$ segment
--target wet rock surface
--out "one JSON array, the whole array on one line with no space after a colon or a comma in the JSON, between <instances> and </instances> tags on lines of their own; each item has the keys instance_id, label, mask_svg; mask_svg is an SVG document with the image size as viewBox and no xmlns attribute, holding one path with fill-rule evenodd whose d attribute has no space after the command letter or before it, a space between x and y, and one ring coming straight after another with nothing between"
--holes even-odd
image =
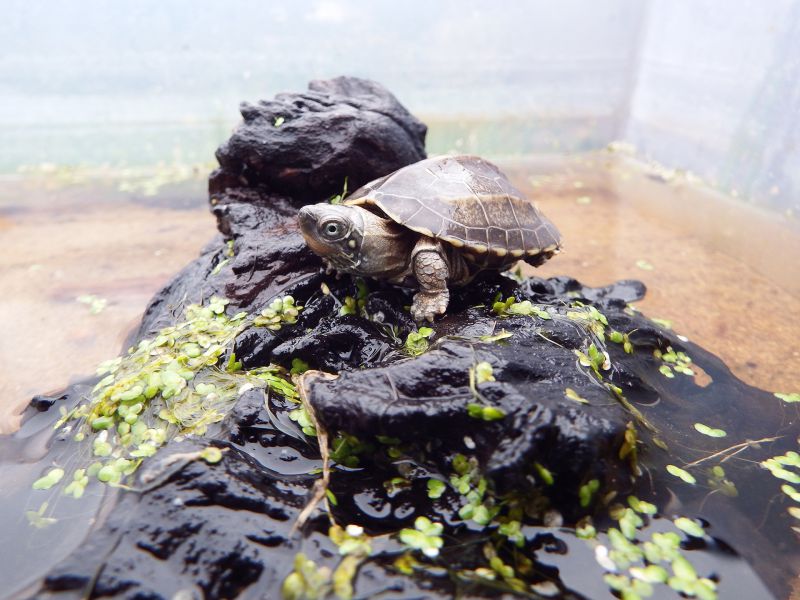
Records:
<instances>
[{"instance_id":1,"label":"wet rock surface","mask_svg":"<svg viewBox=\"0 0 800 600\"><path fill-rule=\"evenodd\" d=\"M244 122L216 152L221 168L211 178L211 193L236 185L262 187L271 192L289 194L307 201L313 197L326 197L341 192L346 177L349 189L354 190L375 178L424 158L426 126L410 114L385 87L370 81L356 78L340 77L332 80L311 82L306 93L279 94L273 99L252 104L244 103L240 108Z\"/></svg>"},{"instance_id":2,"label":"wet rock surface","mask_svg":"<svg viewBox=\"0 0 800 600\"><path fill-rule=\"evenodd\" d=\"M769 394L744 385L716 358L629 308L645 294L642 284L630 281L593 289L569 278L518 280L490 273L467 288L453 291L449 313L434 324L427 351L411 357L404 342L417 329L406 310L412 292L375 282L360 283L324 274L320 260L306 248L295 222L297 208L339 192L346 175L351 188L424 157L424 128L383 87L362 80L342 78L310 84L310 91L242 107L245 122L217 152L221 167L210 179L211 207L221 234L152 300L132 344L179 320L184 304L218 295L232 300L227 312L264 310L276 296L291 294L302 308L296 323L279 328L249 327L237 337L233 349L244 370L275 363L289 369L298 358L311 368L300 380L321 431L327 432L333 458L331 515L339 524L360 524L372 537L372 555L361 564L355 583L356 598L500 597L508 587L464 575L486 566L487 530L462 514L465 496L449 485L457 455L470 457L499 508L525 497L519 551L532 560L525 573L530 592L564 598L601 597L609 592L589 544L565 528L592 514L600 527L609 525L608 505L633 494L656 503L663 518L684 515L705 519L711 535L686 544L700 556L698 569L720 580L720 597L763 597L768 593L733 546L778 595L784 593L796 553L785 510L770 511L746 497L712 493L705 467L694 471L702 484L688 486L665 471L666 464L689 465L741 441L773 437L748 451L747 465L725 464L740 491L772 484L753 463L791 449L797 417ZM112 509L109 497L98 527L73 535L73 551L56 566L43 565L41 583L28 584L37 596L276 598L300 551L320 565L336 566L340 551L327 535L330 522L322 502L298 531L291 530L310 499L323 464L316 437L305 436L290 414L298 405L272 392L244 391L229 415L202 439L174 440L144 463ZM38 397L20 434L0 442L0 456L37 456L43 465L84 448L65 434L50 442L50 454L35 454L61 406L71 409L94 381L52 399ZM406 551L395 534L422 514L445 525L446 543L436 564L404 575L393 562ZM704 373L712 384L679 373L667 378L657 354L671 351L689 354L696 374ZM549 314L517 315L493 309L494 301L513 297ZM704 437L693 429L694 422L711 423L737 435L734 441ZM189 457L210 443L225 451L216 465ZM489 363L493 380L470 382L479 363ZM598 338L598 329L625 333L628 344ZM475 415L475 406L496 408L504 416L488 420ZM591 500L584 503L580 489L594 479L599 483ZM607 352L593 366L585 363L592 345ZM429 497L428 480L446 483L441 497ZM349 297L356 309L342 311Z\"/></svg>"}]
</instances>

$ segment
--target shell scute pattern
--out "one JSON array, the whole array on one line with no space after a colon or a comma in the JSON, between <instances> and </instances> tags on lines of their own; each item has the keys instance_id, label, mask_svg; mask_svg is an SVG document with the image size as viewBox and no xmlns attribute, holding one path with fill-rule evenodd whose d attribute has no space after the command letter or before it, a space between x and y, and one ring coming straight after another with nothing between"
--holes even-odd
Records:
<instances>
[{"instance_id":1,"label":"shell scute pattern","mask_svg":"<svg viewBox=\"0 0 800 600\"><path fill-rule=\"evenodd\" d=\"M487 265L501 260L523 258L543 261L559 249L560 234L553 224L513 186L496 166L481 158L472 156L444 156L421 161L366 185L352 194L344 203L374 205L395 221L417 232L443 240L470 253L485 255L479 259Z\"/></svg>"}]
</instances>

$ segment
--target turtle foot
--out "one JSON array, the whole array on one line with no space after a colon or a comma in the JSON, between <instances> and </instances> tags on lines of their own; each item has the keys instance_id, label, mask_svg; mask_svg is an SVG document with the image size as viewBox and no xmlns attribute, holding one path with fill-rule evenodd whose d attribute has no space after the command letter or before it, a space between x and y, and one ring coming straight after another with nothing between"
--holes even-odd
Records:
<instances>
[{"instance_id":1,"label":"turtle foot","mask_svg":"<svg viewBox=\"0 0 800 600\"><path fill-rule=\"evenodd\" d=\"M414 319L419 322L426 320L432 323L435 316L444 314L449 302L449 290L431 292L421 291L415 294L411 308L411 313Z\"/></svg>"}]
</instances>

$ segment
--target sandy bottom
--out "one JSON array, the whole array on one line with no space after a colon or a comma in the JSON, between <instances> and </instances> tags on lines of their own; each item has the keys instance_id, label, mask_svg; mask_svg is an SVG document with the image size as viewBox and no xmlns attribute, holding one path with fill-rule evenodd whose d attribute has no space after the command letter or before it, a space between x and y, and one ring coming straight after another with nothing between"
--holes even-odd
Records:
<instances>
[{"instance_id":1,"label":"sandy bottom","mask_svg":"<svg viewBox=\"0 0 800 600\"><path fill-rule=\"evenodd\" d=\"M529 271L544 276L567 274L591 285L604 285L619 279L638 279L647 284L647 298L635 305L647 315L671 321L674 330L722 358L736 376L750 384L771 391L800 391L800 322L795 315L800 314L800 222L724 196L666 170L604 153L565 160L524 162L506 166L513 179L561 229L566 249L539 269Z\"/></svg>"},{"instance_id":2,"label":"sandy bottom","mask_svg":"<svg viewBox=\"0 0 800 600\"><path fill-rule=\"evenodd\" d=\"M566 250L536 272L544 276L567 274L595 286L631 277L645 282L650 292L639 308L650 316L670 320L677 331L721 357L743 381L775 391L800 391L798 338L800 306L800 230L797 223L699 189L684 179L650 169L624 158L603 154L569 159L553 158L504 163L512 179L534 199L563 232ZM202 179L167 187L154 199L131 193L122 193L115 182L64 183L32 178L4 182L0 199L0 236L5 251L0 255L0 324L3 334L0 346L0 433L16 429L19 414L32 395L61 389L70 381L92 373L97 363L115 356L153 294L198 253L215 233L215 221L207 210ZM75 298L89 293L108 302L97 315Z\"/></svg>"},{"instance_id":3,"label":"sandy bottom","mask_svg":"<svg viewBox=\"0 0 800 600\"><path fill-rule=\"evenodd\" d=\"M207 210L202 189L186 190L196 198L191 209L131 201L110 189L80 186L43 192L33 181L4 187L5 202L0 200L0 236L5 250L0 257L0 283L0 324L3 334L0 346L0 433L16 429L19 413L33 395L56 391L74 379L91 374L99 362L118 355L127 334L133 329L152 295L190 261L215 234L215 220ZM106 308L92 315L89 305L75 299L88 294L107 300ZM7 196L12 189L18 194L12 205Z\"/></svg>"}]
</instances>

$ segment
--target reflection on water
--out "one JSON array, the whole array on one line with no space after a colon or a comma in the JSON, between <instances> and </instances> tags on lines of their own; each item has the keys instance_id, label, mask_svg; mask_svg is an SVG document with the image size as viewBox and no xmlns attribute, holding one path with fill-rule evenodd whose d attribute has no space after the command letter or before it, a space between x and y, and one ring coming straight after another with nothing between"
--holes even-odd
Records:
<instances>
[{"instance_id":1,"label":"reflection on water","mask_svg":"<svg viewBox=\"0 0 800 600\"><path fill-rule=\"evenodd\" d=\"M628 158L605 153L569 159L551 158L506 163L509 175L539 203L564 234L566 251L538 271L542 275L568 274L594 286L625 278L640 278L650 287L647 299L638 306L647 314L671 321L675 329L723 358L740 378L764 389L789 392L800 389L799 374L789 366L797 363L797 325L792 316L800 312L800 266L779 258L800 255L800 234L796 224L717 197L664 170L645 169ZM120 197L118 183L101 182L45 189L39 180L19 181L8 187L17 195L2 200L2 232L12 251L3 255L4 295L0 300L7 341L0 357L4 427L11 428L10 413L24 404L31 393L63 386L69 377L90 372L99 361L116 355L120 341L153 292L194 255L214 232L199 178L162 188L159 195L148 199L139 188ZM102 489L90 489L84 502L45 507L32 502L27 481L36 478L47 465L69 462L47 452L54 414L46 413L33 418L25 428L24 456L4 465L4 504L21 508L20 533L38 524L45 533L32 534L20 567L38 570L26 557L34 553L48 564L71 552L77 540L94 524L102 499ZM728 530L724 540L751 534L757 523L741 521L743 513L767 519L766 501L755 486L742 492L742 503L733 505L703 488L673 501L671 509L700 514L711 506L716 512L715 532ZM698 416L696 414L661 415L659 421L675 424L669 439L680 439ZM747 424L725 426L732 440L758 430L758 419L745 417ZM754 451L745 462L729 469L746 481L756 480L750 460L759 455ZM91 315L90 305L75 300L84 293L108 300L106 307ZM675 452L687 461L702 453L697 448L675 447ZM725 412L725 398L719 395L702 410ZM783 431L780 451L793 446L792 431ZM774 532L767 531L753 543L768 548ZM58 512L58 524L41 521ZM663 404L654 410L669 411Z\"/></svg>"}]
</instances>

